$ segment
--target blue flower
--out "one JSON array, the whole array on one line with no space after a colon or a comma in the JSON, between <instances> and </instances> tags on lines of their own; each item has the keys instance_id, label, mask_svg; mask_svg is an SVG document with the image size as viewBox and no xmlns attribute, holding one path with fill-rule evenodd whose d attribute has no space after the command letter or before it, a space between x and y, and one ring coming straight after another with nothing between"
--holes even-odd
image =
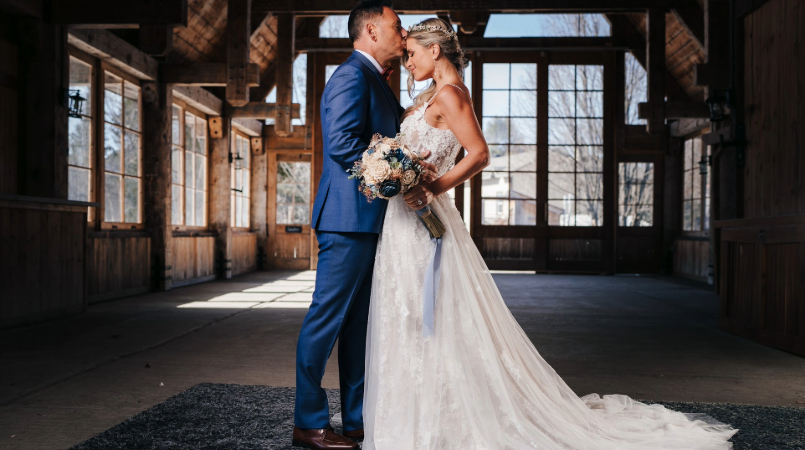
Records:
<instances>
[{"instance_id":1,"label":"blue flower","mask_svg":"<svg viewBox=\"0 0 805 450\"><path fill-rule=\"evenodd\" d=\"M390 198L395 196L399 193L401 189L401 185L399 181L395 180L386 180L381 183L379 187L379 192L383 197Z\"/></svg>"}]
</instances>

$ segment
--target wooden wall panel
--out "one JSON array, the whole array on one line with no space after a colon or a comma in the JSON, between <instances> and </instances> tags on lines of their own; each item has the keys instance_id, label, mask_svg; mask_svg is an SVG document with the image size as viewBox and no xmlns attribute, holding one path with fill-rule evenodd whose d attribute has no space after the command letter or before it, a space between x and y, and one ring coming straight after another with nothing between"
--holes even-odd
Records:
<instances>
[{"instance_id":1,"label":"wooden wall panel","mask_svg":"<svg viewBox=\"0 0 805 450\"><path fill-rule=\"evenodd\" d=\"M747 140L744 197L744 218L805 213L805 192L802 188L805 177L805 126L805 84L802 71L805 67L805 8L799 0L772 0L744 19L745 116Z\"/></svg>"},{"instance_id":2,"label":"wooden wall panel","mask_svg":"<svg viewBox=\"0 0 805 450\"><path fill-rule=\"evenodd\" d=\"M603 244L603 240L583 239L551 239L549 243L549 261L571 261L600 262L603 258L602 250Z\"/></svg>"},{"instance_id":3,"label":"wooden wall panel","mask_svg":"<svg viewBox=\"0 0 805 450\"><path fill-rule=\"evenodd\" d=\"M257 235L254 233L233 233L232 238L232 274L236 275L253 271L257 269Z\"/></svg>"},{"instance_id":4,"label":"wooden wall panel","mask_svg":"<svg viewBox=\"0 0 805 450\"><path fill-rule=\"evenodd\" d=\"M483 238L482 256L487 260L523 260L532 261L535 256L535 239L531 238Z\"/></svg>"},{"instance_id":5,"label":"wooden wall panel","mask_svg":"<svg viewBox=\"0 0 805 450\"><path fill-rule=\"evenodd\" d=\"M87 253L87 276L88 302L90 303L133 295L148 292L150 288L150 238L145 234L138 236L115 236L115 233L103 233L107 236L88 238Z\"/></svg>"},{"instance_id":6,"label":"wooden wall panel","mask_svg":"<svg viewBox=\"0 0 805 450\"><path fill-rule=\"evenodd\" d=\"M18 159L18 117L19 111L17 82L18 84L18 51L17 46L7 41L0 39L0 194L16 194L18 190L17 181Z\"/></svg>"},{"instance_id":7,"label":"wooden wall panel","mask_svg":"<svg viewBox=\"0 0 805 450\"><path fill-rule=\"evenodd\" d=\"M709 257L710 245L709 240L703 239L685 239L683 238L674 240L673 265L673 274L679 276L702 280L706 280L708 276Z\"/></svg>"},{"instance_id":8,"label":"wooden wall panel","mask_svg":"<svg viewBox=\"0 0 805 450\"><path fill-rule=\"evenodd\" d=\"M84 253L86 222L86 210L78 208L49 208L40 204L27 207L14 207L6 205L0 207L0 246L3 250L3 256L0 260L0 310L0 328L36 322L83 311L86 307L85 272L85 257Z\"/></svg>"},{"instance_id":9,"label":"wooden wall panel","mask_svg":"<svg viewBox=\"0 0 805 450\"><path fill-rule=\"evenodd\" d=\"M215 277L214 268L214 237L203 236L205 237L173 237L173 261L172 272L173 276L172 283L173 286L190 284L210 280Z\"/></svg>"}]
</instances>

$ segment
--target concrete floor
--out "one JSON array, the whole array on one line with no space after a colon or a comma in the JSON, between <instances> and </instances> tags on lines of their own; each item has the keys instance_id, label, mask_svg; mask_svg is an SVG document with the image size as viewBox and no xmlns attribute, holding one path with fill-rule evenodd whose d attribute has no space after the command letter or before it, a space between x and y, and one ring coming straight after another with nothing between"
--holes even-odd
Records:
<instances>
[{"instance_id":1,"label":"concrete floor","mask_svg":"<svg viewBox=\"0 0 805 450\"><path fill-rule=\"evenodd\" d=\"M66 449L200 382L293 386L296 337L312 293L314 273L264 272L95 305L83 315L0 332L0 448ZM805 406L805 358L770 349L720 331L717 326L717 297L702 285L690 281L666 278L514 274L494 275L509 308L544 357L577 393L620 393L646 400L724 402L749 404ZM337 369L333 360L323 381L326 387L337 387Z\"/></svg>"}]
</instances>

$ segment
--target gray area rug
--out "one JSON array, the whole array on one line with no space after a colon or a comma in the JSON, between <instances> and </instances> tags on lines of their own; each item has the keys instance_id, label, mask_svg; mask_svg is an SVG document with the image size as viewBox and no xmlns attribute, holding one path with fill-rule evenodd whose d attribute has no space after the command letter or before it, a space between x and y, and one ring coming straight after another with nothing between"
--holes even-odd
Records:
<instances>
[{"instance_id":1,"label":"gray area rug","mask_svg":"<svg viewBox=\"0 0 805 450\"><path fill-rule=\"evenodd\" d=\"M290 439L293 424L294 388L203 383L195 386L171 398L72 448L72 450L110 450L114 449L137 450L227 450L291 450ZM723 404L689 403L660 403L674 410L691 413L704 413L741 430L732 439L735 450L758 449L805 449L805 408L775 407ZM331 414L341 411L337 390L329 390Z\"/></svg>"}]
</instances>

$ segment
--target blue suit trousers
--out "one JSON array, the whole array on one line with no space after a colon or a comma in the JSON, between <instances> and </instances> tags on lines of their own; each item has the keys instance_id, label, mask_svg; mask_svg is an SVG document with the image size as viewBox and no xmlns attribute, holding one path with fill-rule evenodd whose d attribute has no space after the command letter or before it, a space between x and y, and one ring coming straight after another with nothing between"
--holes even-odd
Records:
<instances>
[{"instance_id":1,"label":"blue suit trousers","mask_svg":"<svg viewBox=\"0 0 805 450\"><path fill-rule=\"evenodd\" d=\"M321 384L326 364L338 339L338 358L343 425L346 432L363 428L362 412L363 408L366 339L373 267L378 237L376 233L353 233L317 231L319 246L319 255L313 300L300 331L297 348L295 425L303 429L320 429L329 426L329 412L327 396Z\"/></svg>"}]
</instances>

